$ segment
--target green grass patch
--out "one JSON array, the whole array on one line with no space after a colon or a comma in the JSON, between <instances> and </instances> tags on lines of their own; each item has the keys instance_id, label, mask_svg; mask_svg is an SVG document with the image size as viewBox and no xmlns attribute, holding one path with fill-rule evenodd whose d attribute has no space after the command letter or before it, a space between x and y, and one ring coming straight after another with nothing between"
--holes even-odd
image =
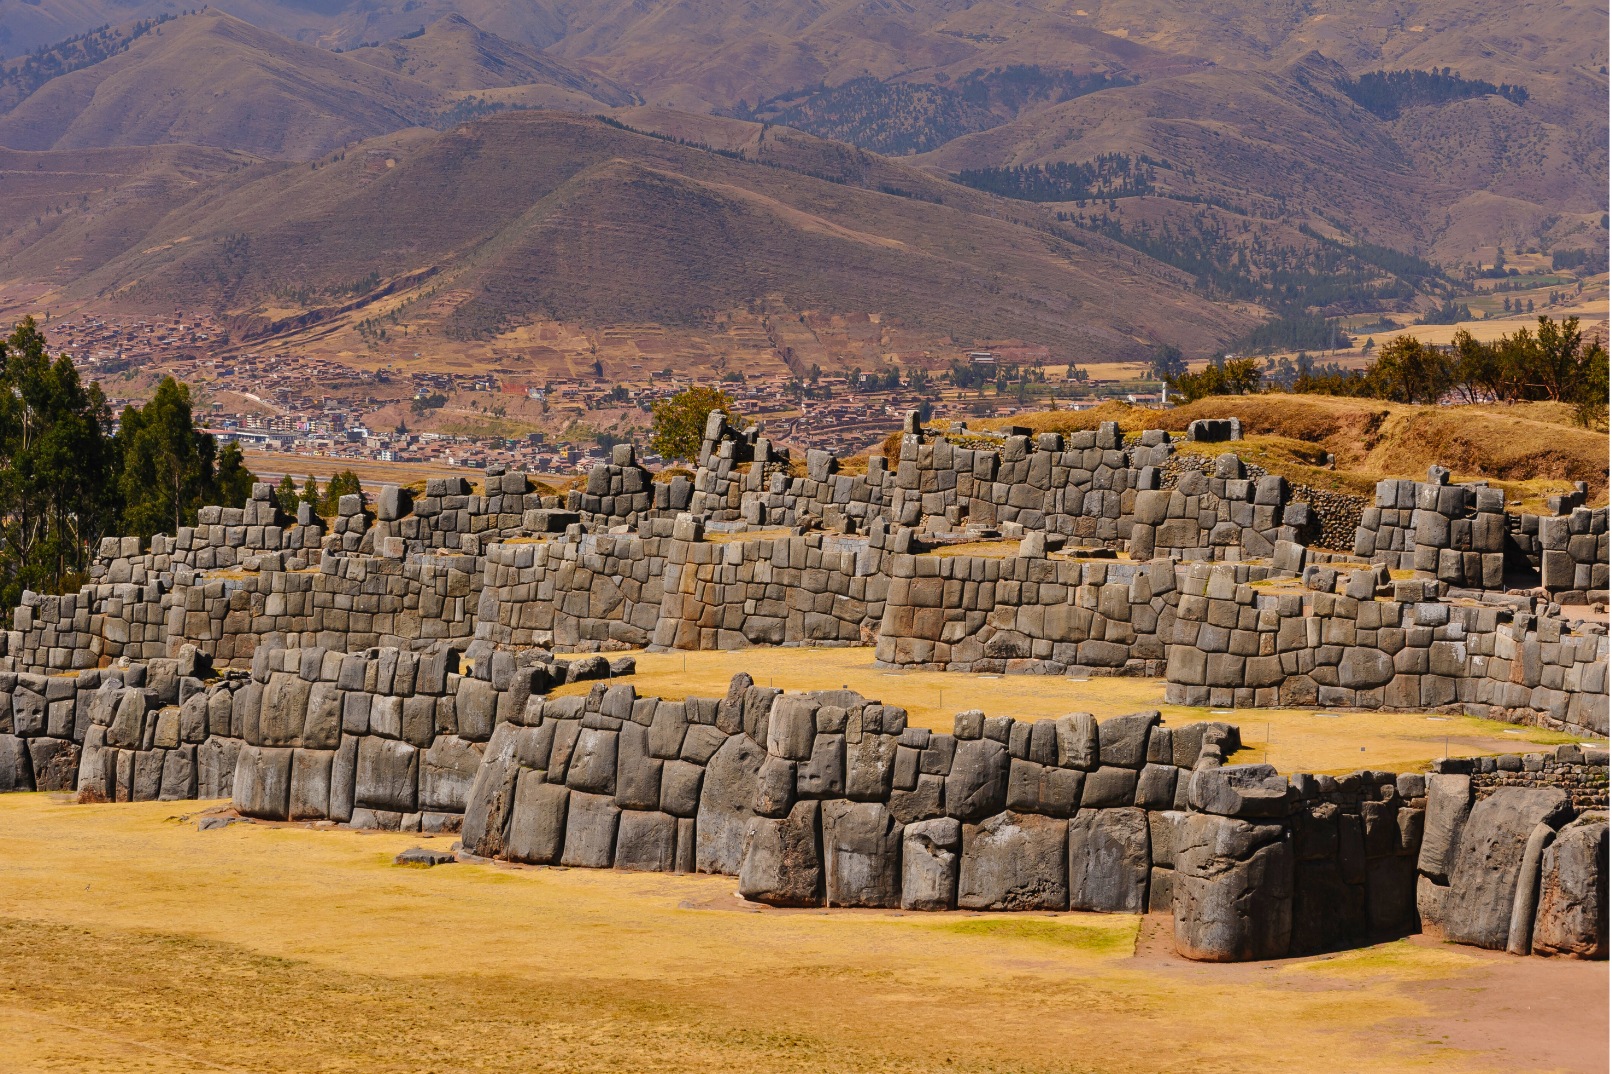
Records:
<instances>
[{"instance_id":1,"label":"green grass patch","mask_svg":"<svg viewBox=\"0 0 1612 1074\"><path fill-rule=\"evenodd\" d=\"M1126 914L1104 918L1101 924L1060 918L1024 917L984 917L947 921L927 926L935 931L960 936L993 940L1014 940L1063 948L1076 949L1102 956L1127 956L1133 953L1140 919Z\"/></svg>"}]
</instances>

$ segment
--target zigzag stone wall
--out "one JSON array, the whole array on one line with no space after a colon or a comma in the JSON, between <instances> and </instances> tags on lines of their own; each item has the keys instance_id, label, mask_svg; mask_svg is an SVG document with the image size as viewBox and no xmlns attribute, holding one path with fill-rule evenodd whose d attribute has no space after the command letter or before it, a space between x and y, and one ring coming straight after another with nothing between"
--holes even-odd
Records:
<instances>
[{"instance_id":1,"label":"zigzag stone wall","mask_svg":"<svg viewBox=\"0 0 1612 1074\"><path fill-rule=\"evenodd\" d=\"M1164 432L1126 441L1115 426L1064 435L927 433L910 421L898 455L852 475L814 451L801 472L756 429L737 432L713 414L694 478L656 482L626 445L567 497L540 494L525 475L488 471L481 494L457 478L343 500L328 526L305 508L286 518L264 484L242 510L211 509L173 537L108 540L79 593L24 597L0 648L0 789L68 790L111 800L229 796L247 817L462 833L469 852L523 862L731 873L747 896L781 904L1171 912L1179 950L1198 959L1264 958L1322 950L1422 926L1480 945L1600 958L1605 943L1606 753L1581 749L1442 765L1433 773L1281 777L1263 766L1224 765L1237 737L1225 724L1162 727L1156 714L1032 722L964 713L949 736L907 726L902 710L843 692L787 695L738 679L726 699L641 699L625 681L553 697L559 685L629 673L631 661L553 660L552 651L869 644L888 667L1047 674L1162 676L1171 702L1224 708L1275 705L1462 711L1603 736L1607 732L1606 626L1564 617L1560 602L1605 600L1605 512L1559 496L1547 516L1507 516L1495 489L1429 482L1383 482L1373 508L1285 483L1234 456L1180 456ZM1354 556L1312 544L1354 525ZM1001 542L986 556L952 546L983 538ZM1534 570L1523 593L1498 588Z\"/></svg>"}]
</instances>

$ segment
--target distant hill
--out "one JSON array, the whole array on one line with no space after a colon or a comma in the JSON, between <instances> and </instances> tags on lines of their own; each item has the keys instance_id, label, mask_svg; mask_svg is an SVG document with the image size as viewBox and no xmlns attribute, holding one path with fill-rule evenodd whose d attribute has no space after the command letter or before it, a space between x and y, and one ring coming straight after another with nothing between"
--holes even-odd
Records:
<instances>
[{"instance_id":1,"label":"distant hill","mask_svg":"<svg viewBox=\"0 0 1612 1074\"><path fill-rule=\"evenodd\" d=\"M318 177L286 212L339 215L353 192L323 180L345 168L367 189L388 183L413 153L464 121L535 107L594 113L705 147L692 158L627 137L614 164L585 155L573 185L529 186L531 219L496 243L484 231L458 234L452 256L427 244L377 261L375 245L354 233L353 275L304 285L323 265L278 264L294 294L366 279L506 264L466 288L472 298L438 301L444 331L483 333L509 309L582 308L618 283L596 280L576 296L548 290L567 265L530 280L496 251L566 249L570 258L636 269L611 229L564 225L591 212L636 232L669 273L610 300L670 318L756 290L733 265L794 278L768 244L828 233L791 215L807 178L861 194L821 193L808 215L828 228L863 235L871 193L915 203L927 233L871 228L904 261L860 294L831 295L832 286L865 286L862 272L831 267L790 287L848 309L909 280L937 324L1010 323L1077 339L1050 322L1089 315L1085 296L1106 282L1032 267L1026 233L1075 263L1130 264L1160 326L1155 332L1124 295L1099 319L1132 343L1103 342L1107 354L1156 336L1231 341L1230 325L1276 314L1307 331L1346 313L1423 311L1470 292L1463 281L1502 257L1540 267L1561 251L1595 262L1607 251L1608 119L1605 5L1576 0L1527 11L1500 0L1326 0L1207 5L1179 0L1093 0L1081 7L945 0L756 5L729 0L229 0L178 16L167 0L0 0L0 146L37 151L190 144L237 154L227 175L197 182L195 201L174 207L161 249L208 230L215 207L249 185L271 202L292 161ZM163 253L152 273L103 252L118 241L56 216L83 178L74 170L57 191L24 194L44 212L0 223L58 279L124 298L196 288L243 316L294 320L316 314L263 300L249 274L225 287L229 271L178 283L198 248ZM174 194L166 178L149 201L129 176L105 180L122 198L83 203L137 228ZM1006 260L974 277L980 293L1002 297L952 306L952 267L990 258L957 238L961 219ZM790 198L758 189L740 156L789 174ZM654 236L726 253L717 270ZM480 131L539 130L546 120L479 126ZM265 222L242 209L242 226L269 243ZM342 233L315 226L305 243ZM511 158L515 173L548 166ZM944 265L917 257L944 247Z\"/></svg>"},{"instance_id":2,"label":"distant hill","mask_svg":"<svg viewBox=\"0 0 1612 1074\"><path fill-rule=\"evenodd\" d=\"M523 111L491 116L447 132L414 130L364 143L308 165L255 164L201 179L188 203L164 206L160 219L134 212L118 184L76 209L72 219L20 228L0 242L0 279L48 271L57 304L101 303L128 310L207 309L230 319L237 338L264 340L380 316L450 340L488 339L534 321L695 325L734 307L876 315L944 348L998 337L1054 346L1067 362L1137 357L1159 339L1199 351L1252 325L1254 318L1194 297L1180 274L1095 236L1062 238L1035 213L1015 224L1001 201L878 159L787 132L776 156L762 144L750 150L767 164L563 112ZM760 131L757 125L711 120L735 143ZM116 254L89 236L113 229L127 238ZM35 159L55 168L60 152Z\"/></svg>"},{"instance_id":3,"label":"distant hill","mask_svg":"<svg viewBox=\"0 0 1612 1074\"><path fill-rule=\"evenodd\" d=\"M533 47L520 45L483 30L461 15L452 14L400 39L346 51L345 56L447 91L479 91L523 87L534 105L540 89L550 90L542 102L552 107L611 107L639 103L635 94L607 79L550 57Z\"/></svg>"},{"instance_id":4,"label":"distant hill","mask_svg":"<svg viewBox=\"0 0 1612 1074\"><path fill-rule=\"evenodd\" d=\"M234 149L278 158L306 159L346 143L404 127L427 123L440 106L440 94L433 86L318 48L293 42L222 13L210 12L181 18L155 28L112 57L49 81L0 118L0 145L31 150L184 143Z\"/></svg>"}]
</instances>

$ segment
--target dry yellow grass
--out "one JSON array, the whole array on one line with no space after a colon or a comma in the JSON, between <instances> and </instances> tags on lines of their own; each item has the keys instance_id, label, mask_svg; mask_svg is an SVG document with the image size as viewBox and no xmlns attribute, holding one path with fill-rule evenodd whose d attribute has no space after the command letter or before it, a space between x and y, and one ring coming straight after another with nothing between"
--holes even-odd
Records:
<instances>
[{"instance_id":1,"label":"dry yellow grass","mask_svg":"<svg viewBox=\"0 0 1612 1074\"><path fill-rule=\"evenodd\" d=\"M1211 718L1239 725L1246 748L1236 761L1268 761L1283 772L1345 772L1365 768L1416 772L1438 757L1525 752L1574 739L1559 733L1460 716L1280 709L1217 710L1163 704L1164 682L1155 679L1103 677L1080 681L1059 677L892 670L877 668L870 648L766 648L724 652L637 653L633 683L641 696L723 697L733 675L746 671L759 684L795 690L850 688L869 698L906 708L912 725L950 732L956 712L973 709L1032 721L1082 710L1103 718L1156 708L1172 726ZM557 692L585 694L592 684L579 682Z\"/></svg>"},{"instance_id":2,"label":"dry yellow grass","mask_svg":"<svg viewBox=\"0 0 1612 1074\"><path fill-rule=\"evenodd\" d=\"M1476 1002L1517 992L1506 976L1530 969L1595 1012L1605 1007L1605 965L1551 964L1421 944L1393 944L1377 959L1264 966L1196 966L1156 954L1131 958L1138 918L1081 914L993 915L759 910L735 899L732 878L462 864L428 870L393 867L389 859L419 836L244 825L203 833L181 818L200 803L75 806L54 795L0 795L0 1035L0 1068L10 1072L367 1071L891 1071L1142 1072L1246 1070L1271 1064L1307 1069L1320 1054L1336 1073L1513 1070L1493 1033L1448 1024ZM1596 1028L1555 1026L1551 1046L1581 1031L1593 1053ZM1535 1036L1546 1031L1555 1009L1541 1006Z\"/></svg>"},{"instance_id":3,"label":"dry yellow grass","mask_svg":"<svg viewBox=\"0 0 1612 1074\"><path fill-rule=\"evenodd\" d=\"M1234 417L1242 420L1246 440L1231 445L1204 445L1204 454L1230 450L1296 482L1342 491L1370 493L1377 480L1388 477L1424 479L1429 464L1448 465L1458 480L1490 479L1530 510L1540 510L1544 494L1569 490L1576 479L1589 483L1592 504L1606 503L1608 474L1606 434L1574 425L1570 406L1548 403L1432 407L1325 396L1270 394L1214 397L1162 411L1109 402L1087 411L1048 411L980 421L979 427L1024 426L1038 432L1092 429L1101 421L1115 421L1128 433L1156 427L1181 432L1195 418ZM1335 455L1336 471L1321 468L1326 452Z\"/></svg>"}]
</instances>

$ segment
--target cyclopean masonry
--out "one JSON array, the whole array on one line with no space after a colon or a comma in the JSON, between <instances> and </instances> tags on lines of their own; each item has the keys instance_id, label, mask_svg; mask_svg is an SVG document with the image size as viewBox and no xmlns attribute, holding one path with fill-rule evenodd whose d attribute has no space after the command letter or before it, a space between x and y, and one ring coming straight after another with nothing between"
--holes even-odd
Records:
<instances>
[{"instance_id":1,"label":"cyclopean masonry","mask_svg":"<svg viewBox=\"0 0 1612 1074\"><path fill-rule=\"evenodd\" d=\"M1511 516L1486 485L1383 481L1372 504L1289 484L1230 455L1195 454L1241 430L1206 423L1179 450L1168 434L929 432L909 417L898 457L852 468L814 451L801 468L754 429L738 433L712 414L695 477L657 483L625 445L567 497L539 495L524 475L487 471L480 494L458 478L343 500L335 520L282 516L265 484L243 509L210 508L174 536L104 541L90 584L67 596L24 595L0 655L0 789L76 790L86 800L230 798L243 816L460 833L465 853L516 862L729 873L747 897L782 905L1169 912L1180 952L1204 960L1261 959L1326 950L1421 928L1466 943L1523 953L1606 957L1606 752L1572 745L1547 754L1438 762L1431 772L1280 776L1265 766L1224 764L1238 737L1228 723L1164 726L1156 713L1034 721L964 712L950 735L907 726L904 711L848 692L786 693L736 679L726 698L641 699L631 686L631 658L554 660L553 652L871 644L886 666L1050 675L1128 674L1164 678L1170 702L1230 709L1277 705L1462 712L1602 737L1607 733L1606 629L1571 615L1573 605L1606 601L1606 513L1570 493L1545 516ZM598 679L587 696L550 696L554 686Z\"/></svg>"}]
</instances>

